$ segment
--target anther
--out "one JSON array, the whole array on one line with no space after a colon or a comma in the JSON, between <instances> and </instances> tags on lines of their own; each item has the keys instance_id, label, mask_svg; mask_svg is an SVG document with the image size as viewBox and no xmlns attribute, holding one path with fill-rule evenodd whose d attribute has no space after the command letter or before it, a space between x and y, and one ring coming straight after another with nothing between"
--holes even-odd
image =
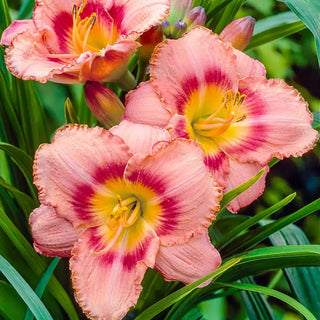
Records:
<instances>
[{"instance_id":1,"label":"anther","mask_svg":"<svg viewBox=\"0 0 320 320\"><path fill-rule=\"evenodd\" d=\"M77 15L77 6L78 5L74 4L72 10L73 17L76 17Z\"/></svg>"}]
</instances>

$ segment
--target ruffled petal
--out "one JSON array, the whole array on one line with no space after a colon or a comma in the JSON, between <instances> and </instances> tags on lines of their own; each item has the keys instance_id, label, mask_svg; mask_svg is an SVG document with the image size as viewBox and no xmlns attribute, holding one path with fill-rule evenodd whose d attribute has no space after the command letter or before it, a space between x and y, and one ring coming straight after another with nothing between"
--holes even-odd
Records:
<instances>
[{"instance_id":1,"label":"ruffled petal","mask_svg":"<svg viewBox=\"0 0 320 320\"><path fill-rule=\"evenodd\" d=\"M207 232L206 232L196 238L192 238L186 243L180 245L170 246L169 247L161 246L160 247L156 260L155 268L163 275L166 280L171 281L180 281L186 284L189 284L201 278L217 269L221 263L221 258L219 253L210 242Z\"/></svg>"},{"instance_id":2,"label":"ruffled petal","mask_svg":"<svg viewBox=\"0 0 320 320\"><path fill-rule=\"evenodd\" d=\"M97 188L107 180L122 177L127 162L131 155L129 149L125 144L122 139L99 127L93 128L89 128L83 125L70 125L58 130L52 143L42 145L38 150L35 156L34 171L34 182L39 191L39 198L41 203L55 207L58 215L67 219L72 222L75 227L84 221L89 224L91 217L87 210L89 205L88 200L94 193L94 188Z\"/></svg>"},{"instance_id":3,"label":"ruffled petal","mask_svg":"<svg viewBox=\"0 0 320 320\"><path fill-rule=\"evenodd\" d=\"M165 108L159 97L153 89L150 81L140 83L136 90L130 91L126 96L126 106L124 115L123 119L129 120L133 122L157 126L161 127L165 127L168 123L170 119L171 115L170 111Z\"/></svg>"},{"instance_id":4,"label":"ruffled petal","mask_svg":"<svg viewBox=\"0 0 320 320\"><path fill-rule=\"evenodd\" d=\"M266 71L264 65L257 60L254 59L250 57L246 54L241 51L234 49L234 55L235 53L237 59L236 62L236 66L239 79L251 76L261 76L265 77L266 75Z\"/></svg>"},{"instance_id":5,"label":"ruffled petal","mask_svg":"<svg viewBox=\"0 0 320 320\"><path fill-rule=\"evenodd\" d=\"M264 167L256 163L248 164L250 163L241 163L235 160L230 159L230 172L228 178L228 182L226 187L225 192L227 192L235 188L243 183L247 181L258 173ZM236 213L242 208L247 206L259 197L263 192L265 188L265 184L266 176L270 168L266 167L266 171L258 181L248 189L233 200L229 203L227 207L230 212Z\"/></svg>"},{"instance_id":6,"label":"ruffled petal","mask_svg":"<svg viewBox=\"0 0 320 320\"><path fill-rule=\"evenodd\" d=\"M169 133L165 130L157 127L141 124L137 124L126 120L123 120L119 125L112 128L109 130L115 135L121 137L130 148L133 153L152 154L152 149L155 144L160 141L170 141L170 137Z\"/></svg>"},{"instance_id":7,"label":"ruffled petal","mask_svg":"<svg viewBox=\"0 0 320 320\"><path fill-rule=\"evenodd\" d=\"M6 50L6 63L9 70L12 74L24 80L36 80L40 82L45 82L57 73L62 73L65 71L72 71L72 67L70 67L62 60L55 58L49 58L48 56L49 52L43 42L42 33L33 33L29 30L20 34L13 39L12 44L13 45Z\"/></svg>"},{"instance_id":8,"label":"ruffled petal","mask_svg":"<svg viewBox=\"0 0 320 320\"><path fill-rule=\"evenodd\" d=\"M129 40L122 40L113 45L109 46L104 50L98 53L93 53L91 59L86 61L83 65L81 69L80 76L80 82L84 82L88 80L92 81L105 82L117 82L121 77L127 70L127 65L130 58L136 49L140 46L138 42L133 41Z\"/></svg>"},{"instance_id":9,"label":"ruffled petal","mask_svg":"<svg viewBox=\"0 0 320 320\"><path fill-rule=\"evenodd\" d=\"M113 0L113 6L107 10L111 16L114 20L117 27L123 35L127 36L131 34L136 39L140 34L149 29L153 26L157 25L167 17L169 13L169 0L150 0L146 1L136 0Z\"/></svg>"},{"instance_id":10,"label":"ruffled petal","mask_svg":"<svg viewBox=\"0 0 320 320\"><path fill-rule=\"evenodd\" d=\"M152 201L160 208L158 212L146 212L143 217L154 228L160 239L162 245L167 245L180 244L187 241L193 236L202 234L208 227L214 218L219 207L219 201L221 197L220 189L216 187L215 182L210 175L203 161L204 154L199 145L192 141L182 139L178 139L168 143L161 143L155 146L153 155L141 159L141 156L135 155L129 160L125 173L125 178L135 184L141 184L154 191L156 195Z\"/></svg>"},{"instance_id":11,"label":"ruffled petal","mask_svg":"<svg viewBox=\"0 0 320 320\"><path fill-rule=\"evenodd\" d=\"M35 29L33 21L34 20L29 19L27 20L16 20L11 23L9 27L4 30L1 37L0 45L11 45L12 41L17 35L22 33L28 30L34 33Z\"/></svg>"},{"instance_id":12,"label":"ruffled petal","mask_svg":"<svg viewBox=\"0 0 320 320\"><path fill-rule=\"evenodd\" d=\"M156 48L150 63L151 67L151 80L156 92L163 98L166 107L176 113L183 114L186 107L192 96L194 106L195 105L199 106L203 104L206 94L206 89L211 88L210 95L214 94L219 97L216 102L220 104L219 96L223 97L224 93L228 90L237 91L236 57L233 52L233 48L225 43L209 30L202 27L197 27L188 32L184 37L177 40L166 40Z\"/></svg>"},{"instance_id":13,"label":"ruffled petal","mask_svg":"<svg viewBox=\"0 0 320 320\"><path fill-rule=\"evenodd\" d=\"M136 303L142 289L141 282L148 267L154 268L155 259L159 246L159 240L148 224L144 223L144 237L135 243L135 246L129 254L126 250L128 245L126 236L123 237L118 251L114 251L104 254L100 254L96 251L101 249L100 245L96 240L101 238L97 233L97 229L93 228L86 231L82 234L79 241L72 252L73 256L70 261L70 267L72 274L73 286L75 290L75 295L78 302L88 316L93 319L122 319L128 311L130 307Z\"/></svg>"},{"instance_id":14,"label":"ruffled petal","mask_svg":"<svg viewBox=\"0 0 320 320\"><path fill-rule=\"evenodd\" d=\"M75 229L71 223L67 220L58 216L56 210L50 206L41 205L40 207L34 210L30 216L30 222L34 243L34 247L37 252L48 256L69 257L71 256L71 251L78 239L79 235L82 231L81 229Z\"/></svg>"},{"instance_id":15,"label":"ruffled petal","mask_svg":"<svg viewBox=\"0 0 320 320\"><path fill-rule=\"evenodd\" d=\"M281 159L291 156L300 156L312 148L318 139L318 132L311 127L312 116L307 108L307 104L296 90L289 86L279 79L274 79L268 80L261 77L249 77L240 81L239 86L241 94L245 94L246 98L242 106L240 114L246 115L243 121L234 122L226 132L215 139L220 148L233 158L241 162L256 162L264 166L274 157Z\"/></svg>"}]
</instances>

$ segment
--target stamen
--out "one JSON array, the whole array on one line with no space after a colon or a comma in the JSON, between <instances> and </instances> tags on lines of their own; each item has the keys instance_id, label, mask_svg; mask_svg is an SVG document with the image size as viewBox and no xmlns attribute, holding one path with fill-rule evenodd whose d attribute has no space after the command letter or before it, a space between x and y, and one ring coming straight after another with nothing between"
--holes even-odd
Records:
<instances>
[{"instance_id":1,"label":"stamen","mask_svg":"<svg viewBox=\"0 0 320 320\"><path fill-rule=\"evenodd\" d=\"M72 10L72 14L75 19L77 15L77 6L78 5L74 4Z\"/></svg>"},{"instance_id":2,"label":"stamen","mask_svg":"<svg viewBox=\"0 0 320 320\"><path fill-rule=\"evenodd\" d=\"M38 48L37 43L34 43L34 48L39 55L49 58L55 58L63 60L64 59L76 59L80 56L76 54L58 54L44 53Z\"/></svg>"},{"instance_id":3,"label":"stamen","mask_svg":"<svg viewBox=\"0 0 320 320\"><path fill-rule=\"evenodd\" d=\"M85 51L86 47L86 46L90 32L94 26L95 23L97 18L95 13L93 13L88 21L84 27L85 28L89 21L90 25L85 35L83 42L82 50Z\"/></svg>"}]
</instances>

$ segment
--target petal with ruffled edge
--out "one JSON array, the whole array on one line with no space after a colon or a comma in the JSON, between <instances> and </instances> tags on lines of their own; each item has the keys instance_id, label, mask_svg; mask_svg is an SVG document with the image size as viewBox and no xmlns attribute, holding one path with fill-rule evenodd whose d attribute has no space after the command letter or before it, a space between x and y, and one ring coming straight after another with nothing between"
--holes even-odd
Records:
<instances>
[{"instance_id":1,"label":"petal with ruffled edge","mask_svg":"<svg viewBox=\"0 0 320 320\"><path fill-rule=\"evenodd\" d=\"M71 257L71 251L78 239L79 235L82 231L81 229L75 229L71 223L67 220L58 216L55 209L50 206L41 205L40 207L36 209L31 213L29 221L31 226L32 233L34 241L34 247L37 252L48 256Z\"/></svg>"},{"instance_id":2,"label":"petal with ruffled edge","mask_svg":"<svg viewBox=\"0 0 320 320\"><path fill-rule=\"evenodd\" d=\"M122 35L129 36L131 35L130 39L135 40L140 34L163 21L167 17L169 13L169 1L167 0L121 0L113 0L113 6L107 10L111 16L114 20L117 27L120 31Z\"/></svg>"},{"instance_id":3,"label":"petal with ruffled edge","mask_svg":"<svg viewBox=\"0 0 320 320\"><path fill-rule=\"evenodd\" d=\"M17 35L22 33L28 30L31 30L31 32L35 32L35 27L33 21L34 20L29 19L27 20L16 20L11 23L9 27L4 30L2 34L0 44L3 45L11 45L12 41Z\"/></svg>"},{"instance_id":4,"label":"petal with ruffled edge","mask_svg":"<svg viewBox=\"0 0 320 320\"><path fill-rule=\"evenodd\" d=\"M298 91L289 86L279 79L272 79L268 80L262 77L249 77L239 81L239 89L241 94L245 94L246 97L239 114L244 114L246 118L242 121L234 122L228 130L221 135L214 138L218 146L231 157L241 162L256 162L264 166L274 157L281 159L291 156L300 156L312 148L318 139L318 134L316 130L312 129L312 115L307 109L307 104L300 95Z\"/></svg>"},{"instance_id":5,"label":"petal with ruffled edge","mask_svg":"<svg viewBox=\"0 0 320 320\"><path fill-rule=\"evenodd\" d=\"M34 182L39 191L39 198L41 203L54 206L58 215L67 219L72 222L75 227L85 221L88 226L91 218L87 210L88 200L94 193L94 188L99 186L108 178L118 178L123 176L123 173L128 160L132 155L127 146L122 139L99 127L92 128L82 125L69 125L57 131L52 143L41 145L35 156L34 169Z\"/></svg>"},{"instance_id":6,"label":"petal with ruffled edge","mask_svg":"<svg viewBox=\"0 0 320 320\"><path fill-rule=\"evenodd\" d=\"M221 104L221 100L227 90L237 91L237 84L238 80L236 70L236 58L233 52L233 48L220 40L218 36L214 34L209 30L201 27L197 27L188 32L185 36L177 40L166 40L156 48L150 63L151 67L150 71L152 84L157 92L164 101L167 108L172 110L173 113L184 114L186 106L192 97L192 104L198 106L197 111L203 116L207 110L200 110L199 105L203 109L208 108L212 111L214 102L210 100L210 105L203 102L207 93L218 97L216 100L217 107Z\"/></svg>"},{"instance_id":7,"label":"petal with ruffled edge","mask_svg":"<svg viewBox=\"0 0 320 320\"><path fill-rule=\"evenodd\" d=\"M140 45L139 43L134 41L128 40L122 40L113 45L109 46L104 50L98 53L93 53L91 59L86 61L81 68L80 77L80 82L83 82L87 80L102 82L110 82L117 81L127 70L127 65L130 57L134 52Z\"/></svg>"},{"instance_id":8,"label":"petal with ruffled edge","mask_svg":"<svg viewBox=\"0 0 320 320\"><path fill-rule=\"evenodd\" d=\"M155 267L164 277L167 281L180 281L186 284L189 284L201 278L217 269L221 263L221 258L219 253L210 242L207 232L206 232L196 238L192 238L186 243L179 245L164 247L166 246L160 246L158 256L157 254Z\"/></svg>"},{"instance_id":9,"label":"petal with ruffled edge","mask_svg":"<svg viewBox=\"0 0 320 320\"><path fill-rule=\"evenodd\" d=\"M73 256L70 261L70 267L72 274L73 286L75 290L75 295L78 302L88 316L93 319L122 319L128 311L130 307L136 303L142 289L141 282L148 267L154 268L155 258L159 248L159 239L147 223L140 219L143 230L143 237L139 238L134 244L134 248L129 253L127 250L127 239L131 237L138 238L133 234L135 230L131 231L129 227L126 234L123 235L117 251L111 251L108 253L100 255L96 253L101 247L101 236L96 228L89 229L82 234L79 241L72 252Z\"/></svg>"},{"instance_id":10,"label":"petal with ruffled edge","mask_svg":"<svg viewBox=\"0 0 320 320\"><path fill-rule=\"evenodd\" d=\"M203 152L200 146L196 142L182 139L176 139L169 143L159 143L155 146L153 155L143 158L138 154L134 155L129 161L125 171L125 179L130 181L135 185L141 184L149 189L153 190L156 195L152 201L156 203L159 210L150 210L143 215L144 219L152 226L160 238L161 244L166 245L180 244L187 241L190 237L202 234L208 227L214 218L219 207L219 201L221 198L221 190L216 185L203 162Z\"/></svg>"},{"instance_id":11,"label":"petal with ruffled edge","mask_svg":"<svg viewBox=\"0 0 320 320\"><path fill-rule=\"evenodd\" d=\"M18 35L13 39L12 44L13 45L6 50L6 63L10 72L16 76L25 80L36 80L40 82L45 82L49 79L56 73L62 73L65 71L71 71L74 69L68 66L65 62L66 61L55 58L48 58L49 53L42 41L42 33L34 33L29 30Z\"/></svg>"},{"instance_id":12,"label":"petal with ruffled edge","mask_svg":"<svg viewBox=\"0 0 320 320\"><path fill-rule=\"evenodd\" d=\"M241 163L235 160L230 159L230 172L228 178L228 182L226 187L225 192L229 191L244 183L257 174L264 167L256 163ZM265 184L266 176L269 170L268 165L265 172L258 181L254 184L248 189L238 196L227 205L228 210L236 214L240 209L249 205L260 196L263 192L265 188Z\"/></svg>"},{"instance_id":13,"label":"petal with ruffled edge","mask_svg":"<svg viewBox=\"0 0 320 320\"><path fill-rule=\"evenodd\" d=\"M151 154L153 146L160 141L170 141L170 136L168 132L164 129L152 126L142 124L138 124L125 120L123 120L119 125L112 128L109 130L115 135L121 137L130 148L133 153L138 153Z\"/></svg>"},{"instance_id":14,"label":"petal with ruffled edge","mask_svg":"<svg viewBox=\"0 0 320 320\"><path fill-rule=\"evenodd\" d=\"M140 83L136 90L130 91L126 96L126 106L124 115L123 119L129 120L133 122L157 126L161 127L165 127L168 123L171 116L171 112L165 108L159 97L151 85L150 81Z\"/></svg>"},{"instance_id":15,"label":"petal with ruffled edge","mask_svg":"<svg viewBox=\"0 0 320 320\"><path fill-rule=\"evenodd\" d=\"M266 75L266 71L264 65L257 60L254 59L250 57L246 54L241 51L234 49L234 54L235 54L237 58L236 62L236 66L239 79L251 76L261 76L265 77Z\"/></svg>"}]
</instances>

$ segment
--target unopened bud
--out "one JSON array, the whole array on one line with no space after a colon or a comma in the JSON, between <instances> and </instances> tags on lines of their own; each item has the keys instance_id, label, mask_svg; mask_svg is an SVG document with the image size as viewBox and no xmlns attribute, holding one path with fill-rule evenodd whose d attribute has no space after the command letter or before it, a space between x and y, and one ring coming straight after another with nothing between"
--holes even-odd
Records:
<instances>
[{"instance_id":1,"label":"unopened bud","mask_svg":"<svg viewBox=\"0 0 320 320\"><path fill-rule=\"evenodd\" d=\"M251 39L253 32L255 23L255 19L249 16L242 18L233 21L225 27L223 31L221 32L220 36L224 41L229 42L233 45L233 47L239 50L244 50L245 48L248 44Z\"/></svg>"},{"instance_id":2,"label":"unopened bud","mask_svg":"<svg viewBox=\"0 0 320 320\"><path fill-rule=\"evenodd\" d=\"M189 12L192 6L194 0L170 0L170 13L167 19L170 23L172 25L174 25L179 19L183 19L187 13L188 12Z\"/></svg>"},{"instance_id":3,"label":"unopened bud","mask_svg":"<svg viewBox=\"0 0 320 320\"><path fill-rule=\"evenodd\" d=\"M198 25L204 26L206 22L206 16L204 7L198 6L188 12L183 21L187 23L188 29L188 30Z\"/></svg>"},{"instance_id":4,"label":"unopened bud","mask_svg":"<svg viewBox=\"0 0 320 320\"><path fill-rule=\"evenodd\" d=\"M174 39L176 39L180 37L187 31L187 27L188 27L186 23L181 20L183 19L179 19L173 26L172 28L171 37Z\"/></svg>"},{"instance_id":5,"label":"unopened bud","mask_svg":"<svg viewBox=\"0 0 320 320\"><path fill-rule=\"evenodd\" d=\"M98 82L89 81L84 85L84 90L86 101L91 111L100 123L108 129L114 126L119 124L121 118L124 113L124 107L122 103L115 93L112 90Z\"/></svg>"}]
</instances>

